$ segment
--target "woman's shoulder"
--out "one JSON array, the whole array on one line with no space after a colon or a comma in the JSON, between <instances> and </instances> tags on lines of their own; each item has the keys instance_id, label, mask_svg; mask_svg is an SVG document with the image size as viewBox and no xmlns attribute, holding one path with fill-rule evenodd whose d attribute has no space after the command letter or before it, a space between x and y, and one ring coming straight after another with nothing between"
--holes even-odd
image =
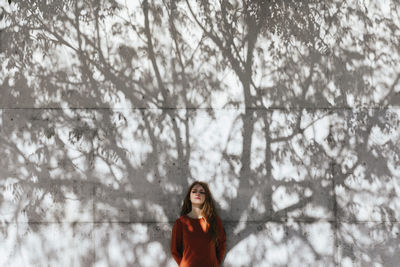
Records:
<instances>
[{"instance_id":1,"label":"woman's shoulder","mask_svg":"<svg viewBox=\"0 0 400 267\"><path fill-rule=\"evenodd\" d=\"M216 220L217 224L221 225L221 227L223 223L221 217L220 218L217 214L216 216Z\"/></svg>"},{"instance_id":2,"label":"woman's shoulder","mask_svg":"<svg viewBox=\"0 0 400 267\"><path fill-rule=\"evenodd\" d=\"M186 215L182 215L174 221L176 222L174 223L178 223L186 221L188 219Z\"/></svg>"}]
</instances>

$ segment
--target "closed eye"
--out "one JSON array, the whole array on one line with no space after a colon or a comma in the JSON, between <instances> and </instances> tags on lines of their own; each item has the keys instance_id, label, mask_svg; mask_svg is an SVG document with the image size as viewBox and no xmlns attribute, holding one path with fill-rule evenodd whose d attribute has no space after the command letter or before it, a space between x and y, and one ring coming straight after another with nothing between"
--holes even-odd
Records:
<instances>
[{"instance_id":1,"label":"closed eye","mask_svg":"<svg viewBox=\"0 0 400 267\"><path fill-rule=\"evenodd\" d=\"M205 194L205 192L203 191L199 191L200 194ZM197 193L197 191L192 191L193 194Z\"/></svg>"}]
</instances>

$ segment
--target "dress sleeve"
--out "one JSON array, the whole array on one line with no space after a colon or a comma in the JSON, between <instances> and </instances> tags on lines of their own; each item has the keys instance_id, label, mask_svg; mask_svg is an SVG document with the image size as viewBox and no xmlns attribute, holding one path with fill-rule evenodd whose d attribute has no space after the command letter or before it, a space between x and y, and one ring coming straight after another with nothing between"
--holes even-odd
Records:
<instances>
[{"instance_id":1,"label":"dress sleeve","mask_svg":"<svg viewBox=\"0 0 400 267\"><path fill-rule=\"evenodd\" d=\"M179 265L182 259L182 252L183 254L182 247L182 227L179 221L180 220L176 220L173 227L172 231L171 244L171 251L172 255L177 263Z\"/></svg>"},{"instance_id":2,"label":"dress sleeve","mask_svg":"<svg viewBox=\"0 0 400 267\"><path fill-rule=\"evenodd\" d=\"M216 252L219 266L222 262L225 255L226 249L226 235L222 222L218 216L217 218L217 222L219 237L219 244L216 248Z\"/></svg>"}]
</instances>

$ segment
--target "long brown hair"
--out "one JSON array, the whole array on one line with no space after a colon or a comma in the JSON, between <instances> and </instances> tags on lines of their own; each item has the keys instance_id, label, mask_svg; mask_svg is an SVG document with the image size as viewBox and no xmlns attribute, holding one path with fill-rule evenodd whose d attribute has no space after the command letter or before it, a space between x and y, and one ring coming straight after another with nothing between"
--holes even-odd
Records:
<instances>
[{"instance_id":1,"label":"long brown hair","mask_svg":"<svg viewBox=\"0 0 400 267\"><path fill-rule=\"evenodd\" d=\"M206 219L210 227L209 228L212 238L217 247L219 243L219 235L217 225L217 213L212 195L207 183L200 181L194 181L190 186L188 190L184 199L180 215L182 216L187 214L191 212L192 208L192 204L190 200L190 194L193 188L196 184L200 185L204 188L205 192L205 200L202 206L201 210L202 214Z\"/></svg>"}]
</instances>

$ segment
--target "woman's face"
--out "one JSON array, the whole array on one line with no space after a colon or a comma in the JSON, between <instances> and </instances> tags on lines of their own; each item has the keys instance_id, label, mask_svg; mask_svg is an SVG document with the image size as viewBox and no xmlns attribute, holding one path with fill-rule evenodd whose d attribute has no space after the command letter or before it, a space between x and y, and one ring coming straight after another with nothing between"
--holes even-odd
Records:
<instances>
[{"instance_id":1,"label":"woman's face","mask_svg":"<svg viewBox=\"0 0 400 267\"><path fill-rule=\"evenodd\" d=\"M196 204L201 206L205 201L205 199L206 197L204 188L199 184L196 184L192 189L190 195L190 200L192 204L192 205L196 205Z\"/></svg>"}]
</instances>

